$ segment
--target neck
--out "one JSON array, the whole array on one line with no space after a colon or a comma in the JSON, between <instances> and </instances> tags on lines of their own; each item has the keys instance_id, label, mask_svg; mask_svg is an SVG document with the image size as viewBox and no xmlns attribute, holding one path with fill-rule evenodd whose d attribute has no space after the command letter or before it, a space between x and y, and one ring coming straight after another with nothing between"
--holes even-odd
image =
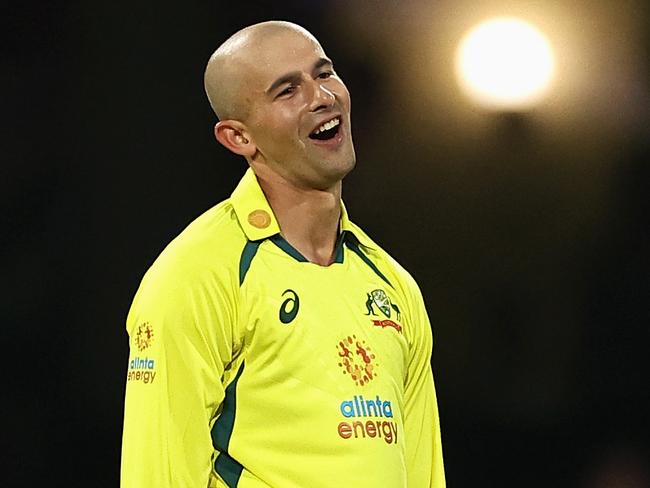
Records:
<instances>
[{"instance_id":1,"label":"neck","mask_svg":"<svg viewBox=\"0 0 650 488\"><path fill-rule=\"evenodd\" d=\"M335 258L335 247L338 234L338 226L341 213L341 207L340 203L342 186L340 181L327 190L317 190L309 188L301 188L288 181L276 173L264 166L255 168L255 172L261 187L267 198L280 226L282 236L310 262L324 266L331 264Z\"/></svg>"}]
</instances>

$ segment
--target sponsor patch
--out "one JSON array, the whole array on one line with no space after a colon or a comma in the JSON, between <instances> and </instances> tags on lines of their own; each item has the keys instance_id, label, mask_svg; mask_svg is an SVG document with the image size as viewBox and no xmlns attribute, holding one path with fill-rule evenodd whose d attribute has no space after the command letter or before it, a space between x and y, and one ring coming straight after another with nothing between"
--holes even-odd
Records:
<instances>
[{"instance_id":1,"label":"sponsor patch","mask_svg":"<svg viewBox=\"0 0 650 488\"><path fill-rule=\"evenodd\" d=\"M397 423L394 419L391 401L383 399L378 395L372 399L366 399L361 395L355 395L352 399L344 400L339 407L340 413L345 420L341 421L337 427L337 433L344 440L363 439L382 439L388 444L398 444L398 428Z\"/></svg>"},{"instance_id":2,"label":"sponsor patch","mask_svg":"<svg viewBox=\"0 0 650 488\"><path fill-rule=\"evenodd\" d=\"M127 381L137 381L146 384L153 383L156 377L155 360L147 357L139 358L141 357L134 357L129 361L129 365L127 373Z\"/></svg>"}]
</instances>

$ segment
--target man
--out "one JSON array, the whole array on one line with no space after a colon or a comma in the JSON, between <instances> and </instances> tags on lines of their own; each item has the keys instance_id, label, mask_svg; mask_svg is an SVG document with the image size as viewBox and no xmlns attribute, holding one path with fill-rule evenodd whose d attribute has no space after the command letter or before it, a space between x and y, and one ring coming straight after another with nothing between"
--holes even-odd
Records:
<instances>
[{"instance_id":1,"label":"man","mask_svg":"<svg viewBox=\"0 0 650 488\"><path fill-rule=\"evenodd\" d=\"M349 93L316 39L301 27L285 22L264 22L237 32L214 52L205 71L206 92L219 119L214 135L227 149L245 157L250 167L230 198L199 217L168 246L142 280L127 320L131 351L127 381L122 461L122 487L272 487L276 488L363 487L441 487L445 486L437 409L430 360L432 343L430 327L421 295L413 279L349 219L341 201L341 180L356 164L351 134Z\"/></svg>"}]
</instances>

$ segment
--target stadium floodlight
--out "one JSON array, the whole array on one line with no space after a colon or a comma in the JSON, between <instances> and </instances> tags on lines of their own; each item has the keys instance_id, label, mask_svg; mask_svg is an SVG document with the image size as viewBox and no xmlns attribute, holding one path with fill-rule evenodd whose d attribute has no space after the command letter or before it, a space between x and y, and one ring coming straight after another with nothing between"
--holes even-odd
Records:
<instances>
[{"instance_id":1,"label":"stadium floodlight","mask_svg":"<svg viewBox=\"0 0 650 488\"><path fill-rule=\"evenodd\" d=\"M501 17L485 21L468 32L461 41L456 56L456 73L462 89L474 101L485 108L507 111L519 111L529 109L541 100L549 88L554 72L554 56L549 41L539 30L525 21L512 17Z\"/></svg>"}]
</instances>

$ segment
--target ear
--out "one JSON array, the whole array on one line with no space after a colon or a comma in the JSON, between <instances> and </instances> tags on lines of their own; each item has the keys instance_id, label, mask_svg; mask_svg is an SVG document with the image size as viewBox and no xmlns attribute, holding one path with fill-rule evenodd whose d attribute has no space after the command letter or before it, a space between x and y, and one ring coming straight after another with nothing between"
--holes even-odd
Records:
<instances>
[{"instance_id":1,"label":"ear","mask_svg":"<svg viewBox=\"0 0 650 488\"><path fill-rule=\"evenodd\" d=\"M240 122L232 120L225 120L217 123L214 128L214 132L216 140L233 153L246 157L253 157L257 150L257 148L245 128Z\"/></svg>"}]
</instances>

